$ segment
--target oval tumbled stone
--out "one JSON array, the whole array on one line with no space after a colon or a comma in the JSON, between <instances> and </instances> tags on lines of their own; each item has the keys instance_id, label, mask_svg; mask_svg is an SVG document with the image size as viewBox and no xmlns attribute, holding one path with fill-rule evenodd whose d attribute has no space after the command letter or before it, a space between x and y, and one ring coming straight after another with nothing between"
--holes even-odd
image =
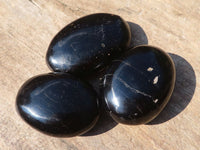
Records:
<instances>
[{"instance_id":1,"label":"oval tumbled stone","mask_svg":"<svg viewBox=\"0 0 200 150\"><path fill-rule=\"evenodd\" d=\"M175 67L173 62L170 56L166 53L158 48L150 46L139 46L127 52L123 57L119 59L113 60L112 64L104 78L104 95L105 101L111 116L116 121L120 123L137 125L138 124L143 124L147 123L156 117L162 110L168 102L170 98L174 88L175 80Z\"/></svg>"},{"instance_id":2,"label":"oval tumbled stone","mask_svg":"<svg viewBox=\"0 0 200 150\"><path fill-rule=\"evenodd\" d=\"M17 97L16 103L17 109L22 118L30 125L35 128L44 133L54 136L60 136L69 137L78 135L82 134L86 132L93 127L98 119L99 115L99 102L96 94L94 90L86 83L76 78L69 74L57 73L48 73L50 74L45 74L34 77L25 82L19 91Z\"/></svg>"},{"instance_id":3,"label":"oval tumbled stone","mask_svg":"<svg viewBox=\"0 0 200 150\"><path fill-rule=\"evenodd\" d=\"M106 64L115 57L120 55L130 44L131 36L129 25L120 17L116 15L100 13L101 14L94 14L83 17L71 23L65 27L54 37L49 46L46 56L46 60L48 65L51 70L58 72L70 72L76 74L88 74L92 72L96 71Z\"/></svg>"}]
</instances>

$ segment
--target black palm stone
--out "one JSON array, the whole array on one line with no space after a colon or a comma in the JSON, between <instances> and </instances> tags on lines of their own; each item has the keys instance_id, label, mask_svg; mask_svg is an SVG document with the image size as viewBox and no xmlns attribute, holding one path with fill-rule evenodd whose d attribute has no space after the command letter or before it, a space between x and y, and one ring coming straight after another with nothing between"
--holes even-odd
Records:
<instances>
[{"instance_id":1,"label":"black palm stone","mask_svg":"<svg viewBox=\"0 0 200 150\"><path fill-rule=\"evenodd\" d=\"M86 83L76 78L69 74L57 73L50 73L37 76L30 79L22 86L18 93L16 103L17 109L22 118L30 125L40 131L47 134L54 136L60 136L69 137L83 134L92 128L95 124L99 117L99 102L96 94L94 90Z\"/></svg>"},{"instance_id":2,"label":"black palm stone","mask_svg":"<svg viewBox=\"0 0 200 150\"><path fill-rule=\"evenodd\" d=\"M118 59L112 61L112 64L104 78L104 96L107 107L110 114L114 120L120 123L127 124L137 125L138 124L144 124L150 121L156 117L162 110L168 102L171 96L174 87L175 81L175 67L173 62L169 55L163 51L155 47L149 46L139 46L129 51L122 57Z\"/></svg>"},{"instance_id":3,"label":"black palm stone","mask_svg":"<svg viewBox=\"0 0 200 150\"><path fill-rule=\"evenodd\" d=\"M65 27L54 37L49 46L46 56L46 61L50 69L57 72L70 72L79 76L86 75L90 74L99 70L105 65L109 63L114 57L120 56L129 45L130 44L131 36L129 25L120 17L116 15L110 14L100 13L98 14L94 14L83 17L71 23Z\"/></svg>"}]
</instances>

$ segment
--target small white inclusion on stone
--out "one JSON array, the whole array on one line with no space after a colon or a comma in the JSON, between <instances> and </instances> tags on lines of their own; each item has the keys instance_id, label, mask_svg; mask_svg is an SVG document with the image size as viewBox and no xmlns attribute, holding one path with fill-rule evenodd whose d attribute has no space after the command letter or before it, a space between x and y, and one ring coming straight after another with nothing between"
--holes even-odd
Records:
<instances>
[{"instance_id":1,"label":"small white inclusion on stone","mask_svg":"<svg viewBox=\"0 0 200 150\"><path fill-rule=\"evenodd\" d=\"M156 76L153 81L153 84L157 84L158 80L158 76Z\"/></svg>"},{"instance_id":2,"label":"small white inclusion on stone","mask_svg":"<svg viewBox=\"0 0 200 150\"><path fill-rule=\"evenodd\" d=\"M157 103L158 101L158 99L153 100L154 103Z\"/></svg>"},{"instance_id":3,"label":"small white inclusion on stone","mask_svg":"<svg viewBox=\"0 0 200 150\"><path fill-rule=\"evenodd\" d=\"M135 116L139 115L137 114L139 113L134 113Z\"/></svg>"},{"instance_id":4,"label":"small white inclusion on stone","mask_svg":"<svg viewBox=\"0 0 200 150\"><path fill-rule=\"evenodd\" d=\"M101 43L101 47L103 47L104 49L105 45L104 43L103 43Z\"/></svg>"},{"instance_id":5,"label":"small white inclusion on stone","mask_svg":"<svg viewBox=\"0 0 200 150\"><path fill-rule=\"evenodd\" d=\"M152 69L154 68L150 67L146 70L150 72L154 70Z\"/></svg>"}]
</instances>

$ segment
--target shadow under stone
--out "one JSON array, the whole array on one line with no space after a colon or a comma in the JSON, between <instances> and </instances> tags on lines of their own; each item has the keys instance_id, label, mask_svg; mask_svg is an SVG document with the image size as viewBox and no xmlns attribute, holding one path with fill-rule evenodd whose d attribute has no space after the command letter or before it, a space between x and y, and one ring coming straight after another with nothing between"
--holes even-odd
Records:
<instances>
[{"instance_id":1,"label":"shadow under stone","mask_svg":"<svg viewBox=\"0 0 200 150\"><path fill-rule=\"evenodd\" d=\"M127 22L130 28L131 32L131 42L129 48L134 47L141 45L147 45L148 43L148 39L146 35L146 34L142 28L142 27L137 24L131 22Z\"/></svg>"}]
</instances>

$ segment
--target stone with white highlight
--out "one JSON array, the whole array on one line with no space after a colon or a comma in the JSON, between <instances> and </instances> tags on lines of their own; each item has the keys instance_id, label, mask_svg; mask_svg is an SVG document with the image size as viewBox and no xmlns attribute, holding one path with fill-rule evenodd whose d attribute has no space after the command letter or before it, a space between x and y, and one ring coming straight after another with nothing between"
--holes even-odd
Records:
<instances>
[{"instance_id":1,"label":"stone with white highlight","mask_svg":"<svg viewBox=\"0 0 200 150\"><path fill-rule=\"evenodd\" d=\"M157 116L162 110L168 102L171 96L174 87L175 81L175 67L173 62L171 58L168 54L161 50L157 48L150 46L140 46L130 50L123 56L113 61L104 78L104 96L105 102L107 107L110 112L111 117L117 122L125 124L130 124L134 125L139 124L144 124L149 122Z\"/></svg>"}]
</instances>

